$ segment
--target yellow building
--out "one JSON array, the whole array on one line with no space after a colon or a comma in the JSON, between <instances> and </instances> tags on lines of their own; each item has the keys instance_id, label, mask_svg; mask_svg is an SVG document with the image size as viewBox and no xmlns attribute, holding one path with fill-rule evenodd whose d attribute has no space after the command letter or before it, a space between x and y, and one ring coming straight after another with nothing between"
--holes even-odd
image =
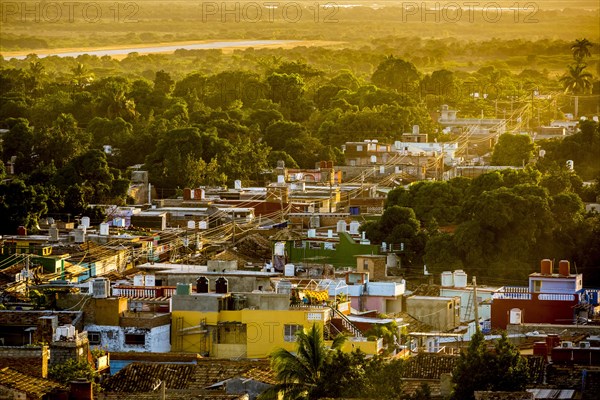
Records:
<instances>
[{"instance_id":1,"label":"yellow building","mask_svg":"<svg viewBox=\"0 0 600 400\"><path fill-rule=\"evenodd\" d=\"M295 351L296 332L301 329L308 329L314 324L320 327L325 336L326 343L338 332L330 325L334 312L330 307L314 306L290 306L290 295L270 292L256 292L252 293L202 293L178 294L172 297L172 329L171 334L172 352L193 352L212 357L223 358L266 358L275 348L284 348L290 351ZM360 349L367 354L377 354L381 349L382 341L368 341L362 337L350 337L345 346L344 350Z\"/></svg>"}]
</instances>

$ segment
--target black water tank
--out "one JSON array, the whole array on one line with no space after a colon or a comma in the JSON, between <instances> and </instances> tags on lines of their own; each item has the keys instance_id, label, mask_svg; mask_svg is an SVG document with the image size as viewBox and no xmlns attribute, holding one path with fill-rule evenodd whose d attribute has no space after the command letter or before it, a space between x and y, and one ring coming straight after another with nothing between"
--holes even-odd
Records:
<instances>
[{"instance_id":1,"label":"black water tank","mask_svg":"<svg viewBox=\"0 0 600 400\"><path fill-rule=\"evenodd\" d=\"M216 293L227 293L228 291L228 283L227 279L223 277L219 277L215 282L215 289Z\"/></svg>"},{"instance_id":2,"label":"black water tank","mask_svg":"<svg viewBox=\"0 0 600 400\"><path fill-rule=\"evenodd\" d=\"M199 277L196 281L196 292L199 293L208 293L209 291L209 279L205 277Z\"/></svg>"}]
</instances>

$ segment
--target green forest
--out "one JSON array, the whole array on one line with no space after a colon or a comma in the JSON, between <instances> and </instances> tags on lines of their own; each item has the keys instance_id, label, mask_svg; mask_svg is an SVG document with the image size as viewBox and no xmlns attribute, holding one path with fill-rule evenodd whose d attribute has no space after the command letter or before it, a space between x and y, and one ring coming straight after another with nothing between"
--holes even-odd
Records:
<instances>
[{"instance_id":1,"label":"green forest","mask_svg":"<svg viewBox=\"0 0 600 400\"><path fill-rule=\"evenodd\" d=\"M34 231L43 216L89 215L97 223L105 217L91 204L128 204L129 167L142 164L161 197L178 196L184 187L232 185L238 178L246 185L263 184L264 174L283 159L288 167L312 168L322 159L344 164L343 143L371 139L391 143L417 124L435 142L457 140L439 128L436 117L442 103L459 110L461 117L505 118L527 131L573 112L577 103L579 116L598 115L599 74L597 18L594 13L581 10L536 10L537 24L522 23L526 10L496 24L492 35L473 36L491 25L487 20L450 24L427 23L401 9L339 8L336 21L324 22L332 10L320 7L318 17L306 11L292 27L290 19L251 23L246 15L237 22L224 23L218 10L212 15L190 12L189 2L176 2L163 14L149 2L143 2L132 24L113 17L85 25L85 21L46 23L32 30L33 23L3 3L1 53L26 52L24 58L0 58L0 179L0 233L14 233L20 224ZM571 259L589 283L600 284L600 217L585 212L583 202L598 202L600 169L600 132L596 121L581 122L580 132L561 141L539 140L515 145L513 135L502 138L491 159L497 165L512 165L526 157L525 169L489 173L473 180L425 181L390 191L382 218L362 225L372 242L405 243L402 260L405 266L426 266L432 271L461 268L491 280L515 279L536 269L541 258ZM303 45L272 48L178 50L171 54L131 53L118 59L107 56L39 57L35 54L53 49L217 39L302 39ZM432 29L426 36L415 31L420 25ZM561 39L553 36L558 27L566 27ZM574 161L574 171L566 167L566 160ZM506 35L495 34L510 24Z\"/></svg>"}]
</instances>

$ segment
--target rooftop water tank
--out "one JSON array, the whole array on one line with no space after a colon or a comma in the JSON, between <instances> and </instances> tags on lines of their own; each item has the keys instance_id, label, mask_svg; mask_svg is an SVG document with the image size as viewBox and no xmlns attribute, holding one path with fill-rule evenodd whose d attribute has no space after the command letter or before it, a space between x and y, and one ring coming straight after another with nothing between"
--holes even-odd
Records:
<instances>
[{"instance_id":1,"label":"rooftop water tank","mask_svg":"<svg viewBox=\"0 0 600 400\"><path fill-rule=\"evenodd\" d=\"M50 241L55 242L59 240L59 229L53 224L49 229L49 231Z\"/></svg>"},{"instance_id":2,"label":"rooftop water tank","mask_svg":"<svg viewBox=\"0 0 600 400\"><path fill-rule=\"evenodd\" d=\"M74 238L74 242L77 243L84 243L85 241L85 230L83 229L74 229L72 232L72 234Z\"/></svg>"},{"instance_id":3,"label":"rooftop water tank","mask_svg":"<svg viewBox=\"0 0 600 400\"><path fill-rule=\"evenodd\" d=\"M90 228L90 218L86 216L85 216L81 218L81 225L85 227L86 228Z\"/></svg>"},{"instance_id":4,"label":"rooftop water tank","mask_svg":"<svg viewBox=\"0 0 600 400\"><path fill-rule=\"evenodd\" d=\"M145 277L145 286L148 287L154 287L156 284L155 275L151 274L147 274Z\"/></svg>"},{"instance_id":5,"label":"rooftop water tank","mask_svg":"<svg viewBox=\"0 0 600 400\"><path fill-rule=\"evenodd\" d=\"M451 271L443 271L441 275L441 286L444 287L451 287L455 284L454 283L453 275Z\"/></svg>"},{"instance_id":6,"label":"rooftop water tank","mask_svg":"<svg viewBox=\"0 0 600 400\"><path fill-rule=\"evenodd\" d=\"M512 324L517 324L515 325L521 324L522 316L522 312L519 308L514 308L510 310L509 315L509 323Z\"/></svg>"},{"instance_id":7,"label":"rooftop water tank","mask_svg":"<svg viewBox=\"0 0 600 400\"><path fill-rule=\"evenodd\" d=\"M105 278L95 278L92 282L92 293L94 298L107 298L110 294L110 281Z\"/></svg>"},{"instance_id":8,"label":"rooftop water tank","mask_svg":"<svg viewBox=\"0 0 600 400\"><path fill-rule=\"evenodd\" d=\"M145 278L144 280L144 275L140 274L139 275L135 275L133 278L133 285L136 286L144 286Z\"/></svg>"},{"instance_id":9,"label":"rooftop water tank","mask_svg":"<svg viewBox=\"0 0 600 400\"><path fill-rule=\"evenodd\" d=\"M569 276L570 274L570 262L567 260L561 260L559 263L559 274L563 276Z\"/></svg>"},{"instance_id":10,"label":"rooftop water tank","mask_svg":"<svg viewBox=\"0 0 600 400\"><path fill-rule=\"evenodd\" d=\"M346 232L347 224L344 220L339 220L336 225L336 229L337 233L344 232Z\"/></svg>"},{"instance_id":11,"label":"rooftop water tank","mask_svg":"<svg viewBox=\"0 0 600 400\"><path fill-rule=\"evenodd\" d=\"M126 226L126 222L124 218L118 217L113 219L113 226L121 228L123 228Z\"/></svg>"},{"instance_id":12,"label":"rooftop water tank","mask_svg":"<svg viewBox=\"0 0 600 400\"><path fill-rule=\"evenodd\" d=\"M285 242L276 242L274 246L274 255L279 256L284 256L285 254Z\"/></svg>"},{"instance_id":13,"label":"rooftop water tank","mask_svg":"<svg viewBox=\"0 0 600 400\"><path fill-rule=\"evenodd\" d=\"M187 283L177 283L176 291L176 295L190 295L191 293L191 284Z\"/></svg>"},{"instance_id":14,"label":"rooftop water tank","mask_svg":"<svg viewBox=\"0 0 600 400\"><path fill-rule=\"evenodd\" d=\"M109 234L109 224L105 222L100 224L100 235L108 236Z\"/></svg>"},{"instance_id":15,"label":"rooftop water tank","mask_svg":"<svg viewBox=\"0 0 600 400\"><path fill-rule=\"evenodd\" d=\"M285 264L284 269L284 276L288 277L292 277L295 276L295 265L293 264Z\"/></svg>"},{"instance_id":16,"label":"rooftop water tank","mask_svg":"<svg viewBox=\"0 0 600 400\"><path fill-rule=\"evenodd\" d=\"M552 273L552 260L548 259L545 259L541 260L541 274L546 275L551 275Z\"/></svg>"},{"instance_id":17,"label":"rooftop water tank","mask_svg":"<svg viewBox=\"0 0 600 400\"><path fill-rule=\"evenodd\" d=\"M457 270L453 272L454 286L458 288L463 288L467 286L467 274L462 270Z\"/></svg>"}]
</instances>

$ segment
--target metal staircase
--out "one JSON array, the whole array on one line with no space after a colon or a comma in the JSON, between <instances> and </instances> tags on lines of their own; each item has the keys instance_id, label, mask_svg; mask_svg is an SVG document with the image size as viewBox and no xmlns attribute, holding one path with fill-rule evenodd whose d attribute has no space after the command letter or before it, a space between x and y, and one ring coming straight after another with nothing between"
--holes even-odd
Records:
<instances>
[{"instance_id":1,"label":"metal staircase","mask_svg":"<svg viewBox=\"0 0 600 400\"><path fill-rule=\"evenodd\" d=\"M343 327L355 337L364 337L363 333L347 318L348 317L338 310L332 307L330 307L333 312L333 315L337 318L341 319L342 325Z\"/></svg>"}]
</instances>

